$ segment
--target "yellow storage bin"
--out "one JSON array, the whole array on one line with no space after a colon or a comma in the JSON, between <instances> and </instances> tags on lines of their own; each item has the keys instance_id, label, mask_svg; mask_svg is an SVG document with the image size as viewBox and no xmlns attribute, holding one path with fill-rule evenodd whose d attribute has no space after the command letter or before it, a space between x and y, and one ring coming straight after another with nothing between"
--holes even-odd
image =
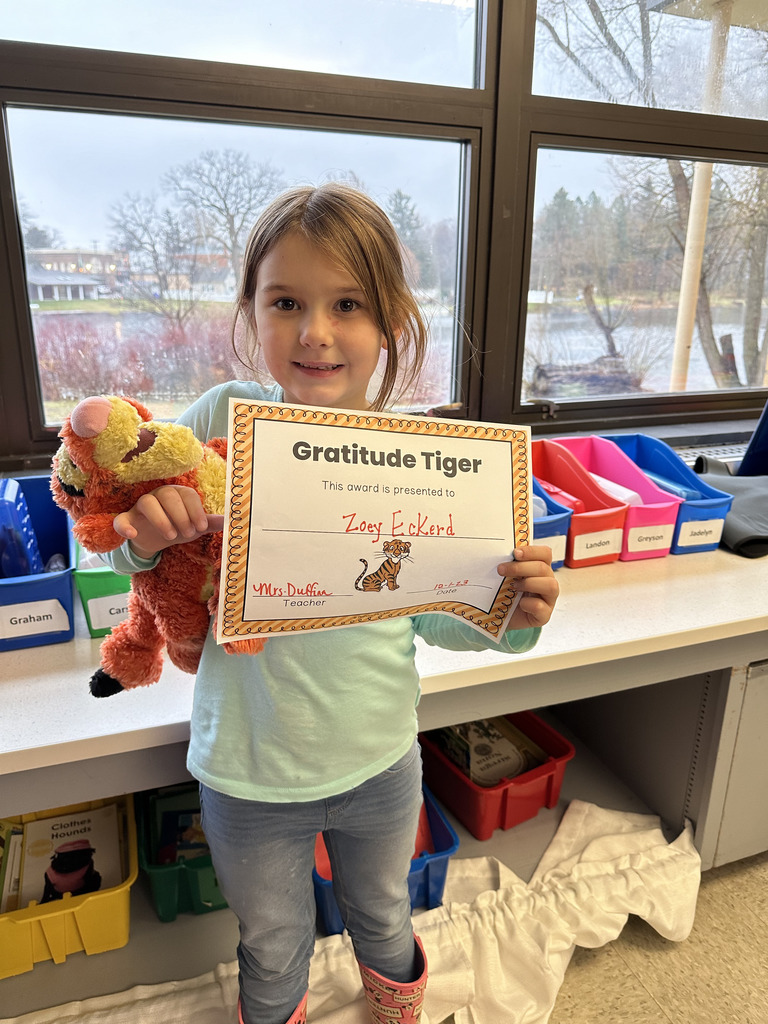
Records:
<instances>
[{"instance_id":1,"label":"yellow storage bin","mask_svg":"<svg viewBox=\"0 0 768 1024\"><path fill-rule=\"evenodd\" d=\"M40 905L35 904L0 915L0 979L31 971L36 963L47 960L62 964L70 954L83 951L90 955L125 946L129 938L130 912L130 890L138 875L138 856L136 830L132 795L126 795L108 800L100 800L24 815L11 820L24 823L58 814L68 814L92 810L113 803L117 804L120 829L123 882L111 888L76 896L65 895L62 899Z\"/></svg>"}]
</instances>

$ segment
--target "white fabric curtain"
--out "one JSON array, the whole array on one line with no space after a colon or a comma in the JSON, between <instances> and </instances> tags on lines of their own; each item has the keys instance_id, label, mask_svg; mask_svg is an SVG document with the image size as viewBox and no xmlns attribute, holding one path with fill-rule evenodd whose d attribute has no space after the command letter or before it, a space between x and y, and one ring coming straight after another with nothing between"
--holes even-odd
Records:
<instances>
[{"instance_id":1,"label":"white fabric curtain","mask_svg":"<svg viewBox=\"0 0 768 1024\"><path fill-rule=\"evenodd\" d=\"M425 946L430 969L423 1024L437 1024L453 1013L457 1024L546 1024L575 946L596 948L618 937L631 913L640 917L668 940L683 941L692 928L700 879L700 860L689 824L671 844L665 839L658 817L608 810L573 800L529 884L494 858L453 859L449 865L443 906L417 915L414 924ZM152 986L0 1021L6 1024L141 1024L154 1020L169 1024L233 1024L237 997L236 965L232 963L191 981ZM312 963L308 1019L311 1024L367 1024L368 1020L351 944L346 934L319 939Z\"/></svg>"}]
</instances>

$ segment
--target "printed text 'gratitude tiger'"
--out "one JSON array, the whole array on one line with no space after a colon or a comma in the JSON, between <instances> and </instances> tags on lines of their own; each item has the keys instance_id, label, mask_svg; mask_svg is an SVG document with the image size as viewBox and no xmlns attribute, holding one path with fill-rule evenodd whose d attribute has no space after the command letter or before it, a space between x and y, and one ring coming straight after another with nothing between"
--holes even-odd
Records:
<instances>
[{"instance_id":1,"label":"printed text 'gratitude tiger'","mask_svg":"<svg viewBox=\"0 0 768 1024\"><path fill-rule=\"evenodd\" d=\"M298 441L293 445L292 454L298 460L340 464L412 469L418 465L418 457L410 452L403 453L400 447L388 452L377 451L356 443L342 445L338 447L328 446L312 445L305 441ZM423 461L423 465L426 470L436 470L448 478L453 478L459 473L472 473L477 474L482 463L481 459L459 458L443 455L440 450L419 452L419 456Z\"/></svg>"}]
</instances>

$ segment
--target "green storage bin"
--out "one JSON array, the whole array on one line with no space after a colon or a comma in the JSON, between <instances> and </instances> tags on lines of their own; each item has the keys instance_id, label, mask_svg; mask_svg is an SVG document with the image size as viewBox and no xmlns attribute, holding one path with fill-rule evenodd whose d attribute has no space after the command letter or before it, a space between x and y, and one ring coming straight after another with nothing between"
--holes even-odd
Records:
<instances>
[{"instance_id":1,"label":"green storage bin","mask_svg":"<svg viewBox=\"0 0 768 1024\"><path fill-rule=\"evenodd\" d=\"M179 913L201 914L225 908L227 904L218 885L210 854L198 854L188 859L180 859L173 863L155 863L161 838L158 827L158 804L163 801L180 812L183 808L200 810L197 783L185 784L179 786L136 794L136 805L139 866L148 877L154 906L159 919L164 922L174 921Z\"/></svg>"},{"instance_id":2,"label":"green storage bin","mask_svg":"<svg viewBox=\"0 0 768 1024\"><path fill-rule=\"evenodd\" d=\"M81 599L90 635L95 638L105 636L111 632L112 627L127 617L127 596L131 587L131 576L116 573L107 566L82 569L76 568L79 564L81 548L76 544L76 556L74 576L75 584Z\"/></svg>"}]
</instances>

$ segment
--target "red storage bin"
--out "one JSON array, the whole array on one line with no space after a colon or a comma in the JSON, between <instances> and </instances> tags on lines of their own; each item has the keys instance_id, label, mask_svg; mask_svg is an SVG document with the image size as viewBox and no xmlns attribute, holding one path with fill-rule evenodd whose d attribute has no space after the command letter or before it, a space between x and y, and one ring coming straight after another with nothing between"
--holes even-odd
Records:
<instances>
[{"instance_id":1,"label":"red storage bin","mask_svg":"<svg viewBox=\"0 0 768 1024\"><path fill-rule=\"evenodd\" d=\"M547 763L490 787L479 787L422 732L420 738L425 782L437 798L456 816L475 838L482 840L489 839L496 828L508 829L535 816L542 807L552 808L557 804L567 762L573 758L575 752L572 744L532 712L524 711L505 716L508 720L540 746L549 756Z\"/></svg>"},{"instance_id":2,"label":"red storage bin","mask_svg":"<svg viewBox=\"0 0 768 1024\"><path fill-rule=\"evenodd\" d=\"M663 490L650 480L640 468L611 440L598 436L556 438L557 442L571 452L588 471L630 489L638 494L643 504L629 504L625 521L620 559L625 561L667 555L671 548L682 498Z\"/></svg>"},{"instance_id":3,"label":"red storage bin","mask_svg":"<svg viewBox=\"0 0 768 1024\"><path fill-rule=\"evenodd\" d=\"M551 439L538 439L531 442L532 473L543 488L549 483L577 499L580 504L573 512L566 545L565 566L579 567L606 563L618 560L621 553L628 505L619 503L596 484L586 469L568 449ZM555 495L556 500L563 502L563 498Z\"/></svg>"}]
</instances>

